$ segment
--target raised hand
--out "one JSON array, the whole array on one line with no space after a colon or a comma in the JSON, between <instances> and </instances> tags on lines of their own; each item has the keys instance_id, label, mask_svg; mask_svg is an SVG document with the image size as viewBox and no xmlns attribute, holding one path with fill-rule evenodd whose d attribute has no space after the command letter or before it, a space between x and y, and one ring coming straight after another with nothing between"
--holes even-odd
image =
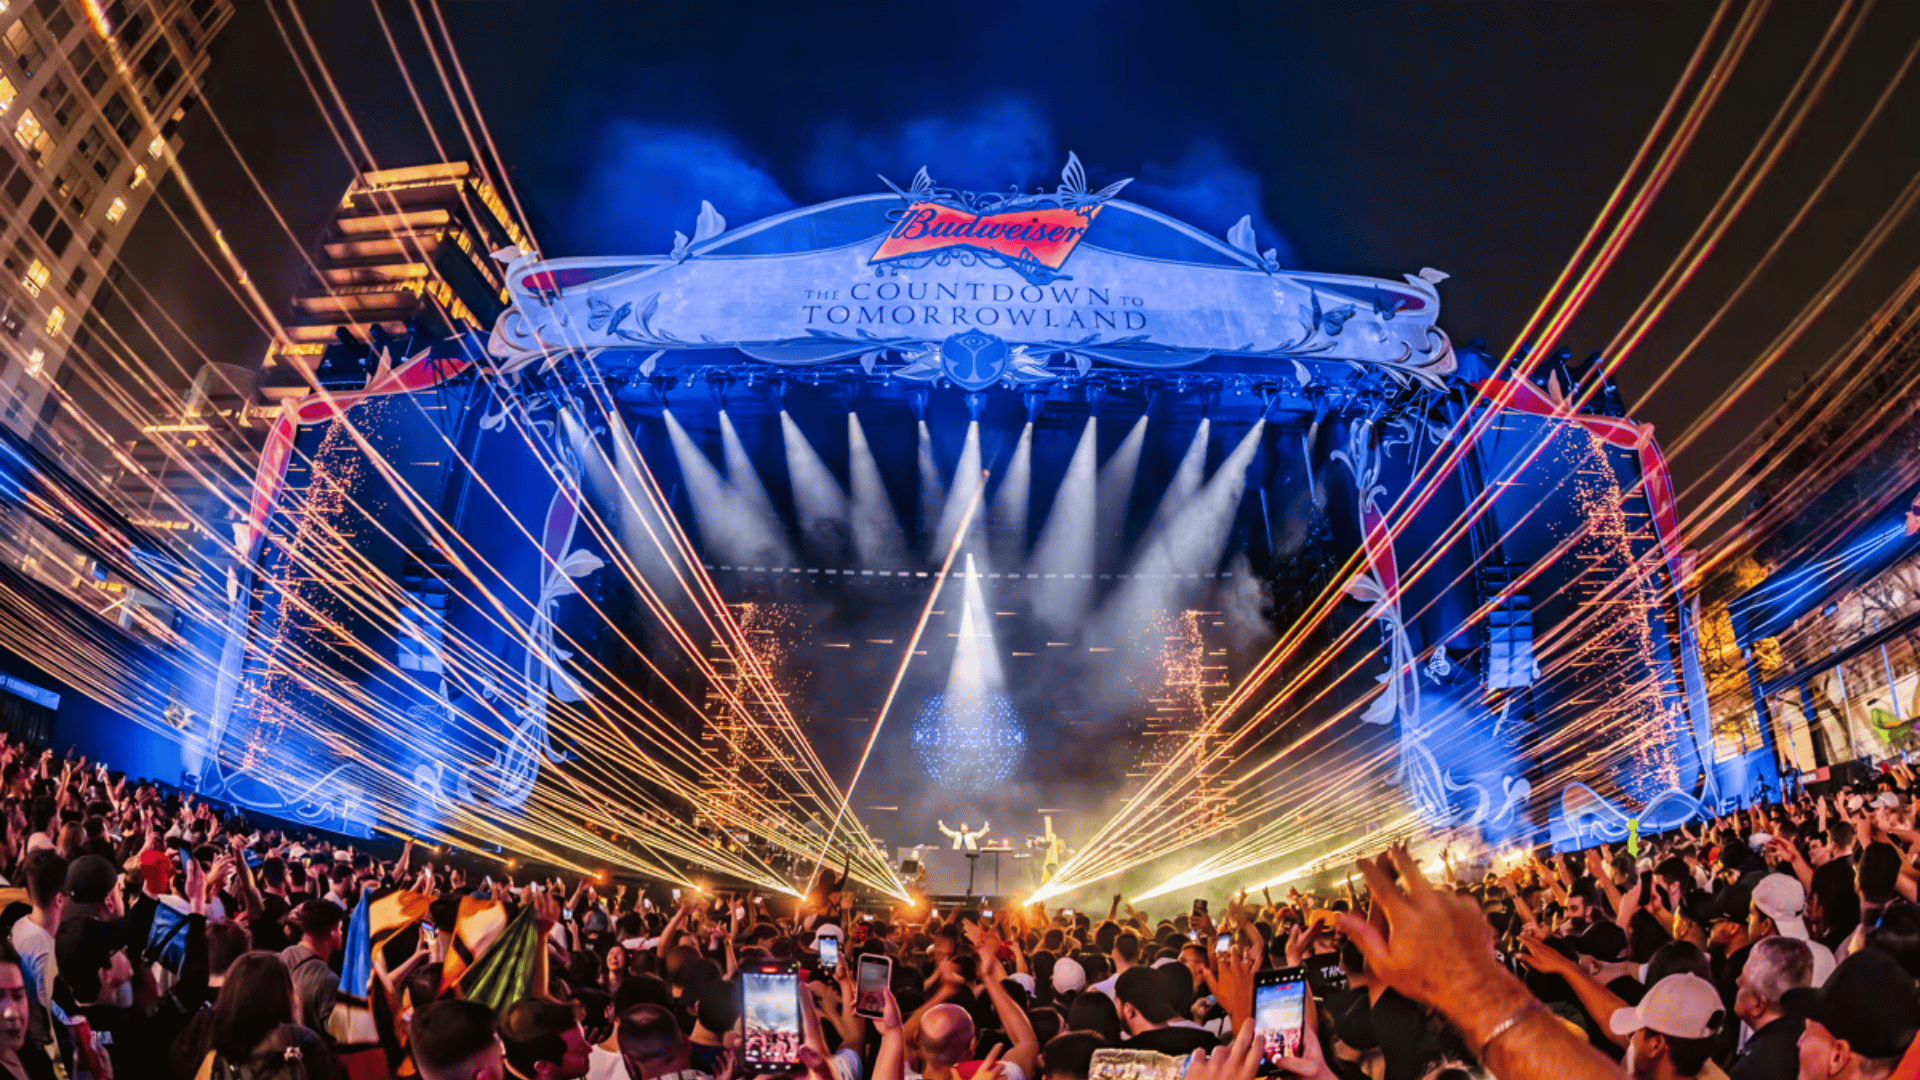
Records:
<instances>
[{"instance_id":1,"label":"raised hand","mask_svg":"<svg viewBox=\"0 0 1920 1080\"><path fill-rule=\"evenodd\" d=\"M532 902L536 924L539 932L543 937L551 932L556 924L561 921L561 902L552 894L544 891L533 895Z\"/></svg>"},{"instance_id":2,"label":"raised hand","mask_svg":"<svg viewBox=\"0 0 1920 1080\"><path fill-rule=\"evenodd\" d=\"M1342 913L1338 925L1366 956L1368 971L1401 993L1434 1007L1460 1024L1457 1015L1480 1016L1490 1011L1499 1013L1486 1023L1488 1030L1531 996L1495 959L1493 930L1473 899L1434 890L1405 848L1394 848L1378 862L1361 860L1358 867L1389 927L1387 934L1354 914ZM1394 866L1400 880L1391 880L1382 864Z\"/></svg>"},{"instance_id":3,"label":"raised hand","mask_svg":"<svg viewBox=\"0 0 1920 1080\"><path fill-rule=\"evenodd\" d=\"M1211 979L1212 990L1216 998L1232 1020L1235 1030L1252 1029L1255 972L1254 965L1240 955L1237 949L1218 958L1217 969Z\"/></svg>"}]
</instances>

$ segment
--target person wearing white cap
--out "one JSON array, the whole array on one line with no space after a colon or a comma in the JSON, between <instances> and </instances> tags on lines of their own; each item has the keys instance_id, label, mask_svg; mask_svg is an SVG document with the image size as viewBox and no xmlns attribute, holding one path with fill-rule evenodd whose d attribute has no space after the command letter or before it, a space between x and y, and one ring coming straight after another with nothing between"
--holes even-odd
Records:
<instances>
[{"instance_id":1,"label":"person wearing white cap","mask_svg":"<svg viewBox=\"0 0 1920 1080\"><path fill-rule=\"evenodd\" d=\"M1811 938L1805 920L1806 889L1797 878L1787 874L1773 873L1761 878L1752 889L1747 939L1752 943L1777 935L1807 942L1812 956L1812 986L1822 985L1835 967L1835 957L1828 947Z\"/></svg>"},{"instance_id":2,"label":"person wearing white cap","mask_svg":"<svg viewBox=\"0 0 1920 1080\"><path fill-rule=\"evenodd\" d=\"M1058 959L1054 965L1051 978L1055 993L1063 995L1078 992L1086 987L1086 975L1084 967L1070 955Z\"/></svg>"},{"instance_id":3,"label":"person wearing white cap","mask_svg":"<svg viewBox=\"0 0 1920 1080\"><path fill-rule=\"evenodd\" d=\"M1608 1024L1615 1035L1630 1037L1623 1065L1633 1080L1676 1080L1698 1076L1709 1062L1713 1040L1724 1024L1725 1012L1719 994L1710 982L1691 973L1669 975L1651 987L1638 1005L1615 1010Z\"/></svg>"}]
</instances>

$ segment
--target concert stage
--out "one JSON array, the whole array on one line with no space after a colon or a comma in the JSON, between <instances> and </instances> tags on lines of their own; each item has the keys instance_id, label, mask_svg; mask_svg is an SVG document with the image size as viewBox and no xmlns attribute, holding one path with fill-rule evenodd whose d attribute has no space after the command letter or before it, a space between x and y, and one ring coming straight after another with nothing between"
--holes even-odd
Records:
<instances>
[{"instance_id":1,"label":"concert stage","mask_svg":"<svg viewBox=\"0 0 1920 1080\"><path fill-rule=\"evenodd\" d=\"M1165 808L1123 870L1153 875L1261 829L1313 821L1318 848L1418 829L1470 827L1499 842L1625 835L1628 806L1665 800L1642 824L1700 812L1691 785L1710 746L1680 658L1693 632L1676 598L1673 497L1657 444L1566 357L1544 358L1533 381L1506 381L1500 359L1440 330L1440 271L1374 278L1282 268L1245 221L1223 239L1121 196L1125 180L1094 187L1075 158L1052 191L980 194L941 187L929 176L734 227L704 203L671 253L548 260L507 250L511 305L488 336L331 346L320 368L342 382L283 417L263 458L245 526L260 556L215 591L223 619L184 632L219 667L184 670L176 688L186 779L207 793L335 829L426 823L453 842L657 876L699 873L783 888L844 848L859 882L899 891L891 850L953 821L992 821L1002 854L927 851L933 893L1018 894L1039 885L1034 845L1048 830L1082 848L1140 791ZM1541 719L1585 700L1632 715L1621 737L1645 751L1599 786L1544 787ZM1534 644L1569 624L1592 580L1629 585L1619 631L1592 635L1570 676L1540 686ZM1605 506L1622 524L1572 551L1557 546ZM353 551L350 582L310 570Z\"/></svg>"}]
</instances>

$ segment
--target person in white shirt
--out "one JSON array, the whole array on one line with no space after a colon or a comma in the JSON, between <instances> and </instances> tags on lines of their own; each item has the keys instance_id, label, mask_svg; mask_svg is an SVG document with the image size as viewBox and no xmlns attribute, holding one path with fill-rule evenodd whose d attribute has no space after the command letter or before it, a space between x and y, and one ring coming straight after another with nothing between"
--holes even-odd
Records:
<instances>
[{"instance_id":1,"label":"person in white shirt","mask_svg":"<svg viewBox=\"0 0 1920 1080\"><path fill-rule=\"evenodd\" d=\"M44 1048L53 1042L55 1015L53 987L59 971L55 956L55 939L61 918L68 867L67 861L49 848L31 852L22 863L22 874L32 911L14 922L9 940L21 961L32 1003L29 1019L28 1041L31 1046Z\"/></svg>"}]
</instances>

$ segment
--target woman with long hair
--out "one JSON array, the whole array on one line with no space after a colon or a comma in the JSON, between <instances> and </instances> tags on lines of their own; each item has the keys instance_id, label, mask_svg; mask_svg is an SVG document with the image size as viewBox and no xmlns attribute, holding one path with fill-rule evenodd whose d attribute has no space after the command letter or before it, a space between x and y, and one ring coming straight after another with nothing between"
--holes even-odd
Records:
<instances>
[{"instance_id":1,"label":"woman with long hair","mask_svg":"<svg viewBox=\"0 0 1920 1080\"><path fill-rule=\"evenodd\" d=\"M0 939L0 1078L7 1080L55 1080L56 1073L51 1059L41 1047L27 1045L31 996L19 957L8 943Z\"/></svg>"},{"instance_id":2,"label":"woman with long hair","mask_svg":"<svg viewBox=\"0 0 1920 1080\"><path fill-rule=\"evenodd\" d=\"M299 1023L297 1000L289 970L278 954L265 951L249 951L233 961L213 1006L198 1013L172 1047L171 1062L175 1076L187 1080L206 1075L219 1076L222 1061L231 1067L248 1063L257 1045L281 1025Z\"/></svg>"}]
</instances>

